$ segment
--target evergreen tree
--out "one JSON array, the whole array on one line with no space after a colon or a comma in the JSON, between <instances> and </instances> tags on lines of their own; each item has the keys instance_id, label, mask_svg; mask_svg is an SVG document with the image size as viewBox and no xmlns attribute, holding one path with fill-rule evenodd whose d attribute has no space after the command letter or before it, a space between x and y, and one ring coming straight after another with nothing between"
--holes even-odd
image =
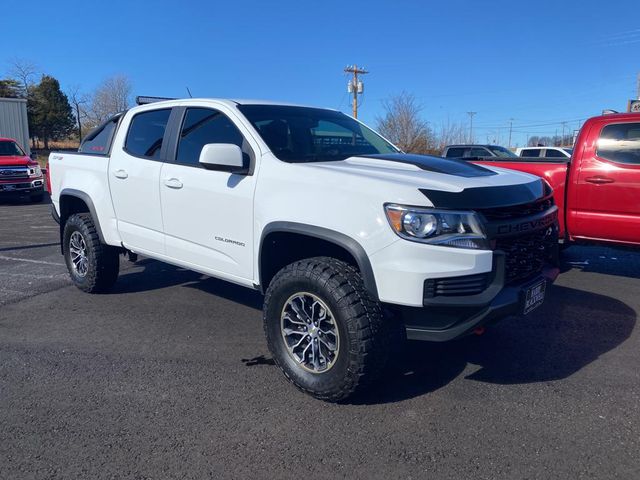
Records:
<instances>
[{"instance_id":1,"label":"evergreen tree","mask_svg":"<svg viewBox=\"0 0 640 480\"><path fill-rule=\"evenodd\" d=\"M13 79L6 79L4 80L0 80L0 98L22 98L22 88L19 82Z\"/></svg>"},{"instance_id":2,"label":"evergreen tree","mask_svg":"<svg viewBox=\"0 0 640 480\"><path fill-rule=\"evenodd\" d=\"M32 89L32 95L29 95L32 134L34 134L43 140L45 149L49 149L49 140L59 140L67 137L74 131L75 123L71 106L66 95L61 91L59 81L49 75L43 75L39 84Z\"/></svg>"}]
</instances>

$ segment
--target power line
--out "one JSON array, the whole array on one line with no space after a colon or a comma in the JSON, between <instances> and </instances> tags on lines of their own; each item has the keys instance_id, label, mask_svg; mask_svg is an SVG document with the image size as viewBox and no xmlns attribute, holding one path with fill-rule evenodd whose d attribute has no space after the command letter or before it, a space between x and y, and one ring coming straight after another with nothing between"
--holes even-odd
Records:
<instances>
[{"instance_id":1,"label":"power line","mask_svg":"<svg viewBox=\"0 0 640 480\"><path fill-rule=\"evenodd\" d=\"M362 94L364 91L364 85L362 81L358 79L358 75L364 75L370 73L362 68L358 68L355 64L351 66L347 66L344 70L344 72L352 74L352 78L349 80L347 88L348 93L353 93L352 105L353 117L356 118L358 117L358 94Z\"/></svg>"}]
</instances>

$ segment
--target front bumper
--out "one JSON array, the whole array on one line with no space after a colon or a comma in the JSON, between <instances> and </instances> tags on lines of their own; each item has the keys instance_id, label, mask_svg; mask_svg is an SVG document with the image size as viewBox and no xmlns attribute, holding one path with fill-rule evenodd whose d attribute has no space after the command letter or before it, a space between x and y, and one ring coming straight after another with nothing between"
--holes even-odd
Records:
<instances>
[{"instance_id":1,"label":"front bumper","mask_svg":"<svg viewBox=\"0 0 640 480\"><path fill-rule=\"evenodd\" d=\"M0 182L0 198L7 198L28 197L44 193L44 177L34 179L17 181L13 182Z\"/></svg>"},{"instance_id":2,"label":"front bumper","mask_svg":"<svg viewBox=\"0 0 640 480\"><path fill-rule=\"evenodd\" d=\"M408 339L432 341L446 341L470 334L476 329L495 322L503 317L521 314L523 309L524 294L527 288L543 280L550 284L554 282L559 273L559 269L552 265L546 265L540 273L520 282L503 286L504 276L504 263L498 255L496 259L496 266L492 283L483 293L476 295L453 297L442 297L424 300L425 306L421 308L409 307L398 307L405 327Z\"/></svg>"}]
</instances>

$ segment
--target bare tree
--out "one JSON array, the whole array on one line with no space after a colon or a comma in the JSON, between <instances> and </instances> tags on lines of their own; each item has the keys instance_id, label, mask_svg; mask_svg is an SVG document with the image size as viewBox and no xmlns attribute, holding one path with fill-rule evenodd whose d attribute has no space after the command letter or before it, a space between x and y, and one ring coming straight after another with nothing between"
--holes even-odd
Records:
<instances>
[{"instance_id":1,"label":"bare tree","mask_svg":"<svg viewBox=\"0 0 640 480\"><path fill-rule=\"evenodd\" d=\"M414 95L403 91L383 102L383 107L385 111L385 116L376 118L378 131L384 136L405 152L418 153L431 153L435 147L433 134L427 122L420 116L423 109Z\"/></svg>"},{"instance_id":2,"label":"bare tree","mask_svg":"<svg viewBox=\"0 0 640 480\"><path fill-rule=\"evenodd\" d=\"M448 145L463 143L466 143L468 139L468 129L466 125L460 122L453 122L447 118L446 122L442 122L437 130L436 137L436 148L441 152Z\"/></svg>"},{"instance_id":3,"label":"bare tree","mask_svg":"<svg viewBox=\"0 0 640 480\"><path fill-rule=\"evenodd\" d=\"M29 94L29 90L34 84L34 79L39 75L39 68L32 62L24 59L16 58L10 59L9 75L20 83L24 98L27 98Z\"/></svg>"},{"instance_id":4,"label":"bare tree","mask_svg":"<svg viewBox=\"0 0 640 480\"><path fill-rule=\"evenodd\" d=\"M117 75L106 79L100 84L93 94L90 111L91 120L96 124L103 122L113 115L129 108L131 104L131 99L132 85L130 80L127 76L121 75Z\"/></svg>"},{"instance_id":5,"label":"bare tree","mask_svg":"<svg viewBox=\"0 0 640 480\"><path fill-rule=\"evenodd\" d=\"M88 105L90 99L89 96L81 91L79 85L74 85L66 92L70 103L74 110L74 115L77 123L78 135L78 141L82 142L82 124L88 118L88 114L86 110L86 105Z\"/></svg>"}]
</instances>

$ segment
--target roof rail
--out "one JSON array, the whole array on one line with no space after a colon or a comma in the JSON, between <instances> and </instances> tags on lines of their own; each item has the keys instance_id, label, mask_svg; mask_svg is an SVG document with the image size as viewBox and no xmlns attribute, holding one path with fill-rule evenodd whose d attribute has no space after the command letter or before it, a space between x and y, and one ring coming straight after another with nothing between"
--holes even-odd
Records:
<instances>
[{"instance_id":1,"label":"roof rail","mask_svg":"<svg viewBox=\"0 0 640 480\"><path fill-rule=\"evenodd\" d=\"M176 100L176 98L161 97L143 96L136 96L135 100L137 105L142 105L163 101L172 100Z\"/></svg>"}]
</instances>

